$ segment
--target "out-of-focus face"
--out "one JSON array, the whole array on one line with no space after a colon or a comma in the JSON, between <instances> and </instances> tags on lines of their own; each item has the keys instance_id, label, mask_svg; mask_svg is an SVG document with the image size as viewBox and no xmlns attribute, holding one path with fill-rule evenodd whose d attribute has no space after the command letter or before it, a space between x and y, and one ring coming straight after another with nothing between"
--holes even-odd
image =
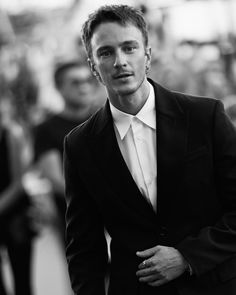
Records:
<instances>
[{"instance_id":1,"label":"out-of-focus face","mask_svg":"<svg viewBox=\"0 0 236 295\"><path fill-rule=\"evenodd\" d=\"M111 101L118 99L117 96L126 96L142 90L143 84L146 79L146 68L150 63L150 48L146 48L144 44L144 39L141 31L137 27L132 24L128 24L124 26L114 22L101 23L95 30L91 39L92 57L91 64L92 70L96 70L99 76L101 81L105 86Z\"/></svg>"},{"instance_id":2,"label":"out-of-focus face","mask_svg":"<svg viewBox=\"0 0 236 295\"><path fill-rule=\"evenodd\" d=\"M89 67L83 66L78 67L73 67L68 69L64 74L62 83L59 90L64 100L66 105L71 108L77 108L84 105L92 103L94 96L94 79L91 74Z\"/></svg>"}]
</instances>

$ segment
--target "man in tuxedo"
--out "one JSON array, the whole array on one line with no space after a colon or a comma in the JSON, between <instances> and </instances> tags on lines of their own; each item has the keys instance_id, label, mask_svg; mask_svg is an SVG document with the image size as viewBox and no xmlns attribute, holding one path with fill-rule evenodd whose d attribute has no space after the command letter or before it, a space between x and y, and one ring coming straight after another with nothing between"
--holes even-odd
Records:
<instances>
[{"instance_id":1,"label":"man in tuxedo","mask_svg":"<svg viewBox=\"0 0 236 295\"><path fill-rule=\"evenodd\" d=\"M69 133L65 138L64 151L64 162L67 210L66 214L67 258L71 282L75 295L105 295L104 280L108 262L108 251L104 231L104 227L111 236L110 252L110 275L108 291L109 295L231 295L236 294L236 131L229 119L225 114L222 103L215 99L192 96L168 90L146 77L151 61L151 49L148 44L148 36L145 22L141 13L134 8L124 5L111 5L102 7L89 16L82 29L82 37L92 72L105 87L108 97L106 104L86 122Z\"/></svg>"}]
</instances>

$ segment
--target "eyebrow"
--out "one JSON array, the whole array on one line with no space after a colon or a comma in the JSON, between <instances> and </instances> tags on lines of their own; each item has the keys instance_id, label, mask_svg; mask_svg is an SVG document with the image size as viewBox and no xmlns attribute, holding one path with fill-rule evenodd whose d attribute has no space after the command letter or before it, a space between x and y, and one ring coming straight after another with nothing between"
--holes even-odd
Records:
<instances>
[{"instance_id":1,"label":"eyebrow","mask_svg":"<svg viewBox=\"0 0 236 295\"><path fill-rule=\"evenodd\" d=\"M111 47L113 46L105 45L107 46L102 46L97 49L97 53L98 52L105 50L113 48Z\"/></svg>"},{"instance_id":2,"label":"eyebrow","mask_svg":"<svg viewBox=\"0 0 236 295\"><path fill-rule=\"evenodd\" d=\"M139 45L138 41L134 40L130 40L123 42L122 45L133 45L134 44Z\"/></svg>"}]
</instances>

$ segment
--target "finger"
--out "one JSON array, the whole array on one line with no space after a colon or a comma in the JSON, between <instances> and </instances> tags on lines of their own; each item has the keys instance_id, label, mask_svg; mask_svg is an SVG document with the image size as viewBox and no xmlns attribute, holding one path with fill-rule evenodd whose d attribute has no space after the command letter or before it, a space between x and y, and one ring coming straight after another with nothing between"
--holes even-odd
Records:
<instances>
[{"instance_id":1,"label":"finger","mask_svg":"<svg viewBox=\"0 0 236 295\"><path fill-rule=\"evenodd\" d=\"M157 287L165 284L169 282L169 280L165 278L163 279L158 279L154 281L150 282L148 282L148 286L149 285L153 287Z\"/></svg>"},{"instance_id":2,"label":"finger","mask_svg":"<svg viewBox=\"0 0 236 295\"><path fill-rule=\"evenodd\" d=\"M145 260L137 266L139 267L137 268L142 269L149 268L153 266L154 265L152 259L153 258Z\"/></svg>"},{"instance_id":3,"label":"finger","mask_svg":"<svg viewBox=\"0 0 236 295\"><path fill-rule=\"evenodd\" d=\"M153 268L145 268L147 269L138 270L136 273L136 274L138 277L147 276L154 274L157 274L157 271Z\"/></svg>"},{"instance_id":4,"label":"finger","mask_svg":"<svg viewBox=\"0 0 236 295\"><path fill-rule=\"evenodd\" d=\"M163 276L162 278L161 274L153 274L148 276L142 277L140 277L139 280L140 282L147 283L156 283L158 281L163 280Z\"/></svg>"},{"instance_id":5,"label":"finger","mask_svg":"<svg viewBox=\"0 0 236 295\"><path fill-rule=\"evenodd\" d=\"M152 256L159 250L158 246L155 246L155 247L147 249L143 251L138 251L137 250L136 255L142 258L147 258Z\"/></svg>"}]
</instances>

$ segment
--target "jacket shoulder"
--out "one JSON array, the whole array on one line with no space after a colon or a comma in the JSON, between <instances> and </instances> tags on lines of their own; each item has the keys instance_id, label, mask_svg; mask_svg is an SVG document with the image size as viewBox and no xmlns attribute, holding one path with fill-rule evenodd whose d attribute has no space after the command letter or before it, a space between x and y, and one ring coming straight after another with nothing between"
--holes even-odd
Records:
<instances>
[{"instance_id":1,"label":"jacket shoulder","mask_svg":"<svg viewBox=\"0 0 236 295\"><path fill-rule=\"evenodd\" d=\"M171 90L151 80L150 81L154 87L157 97L157 101L161 110L167 111L172 110L174 105L174 111L178 110L179 111L184 113L188 112L195 113L203 112L208 113L214 111L215 107L219 105L223 106L222 102L217 99L205 96L194 95L189 93L185 93ZM159 96L159 101L158 99Z\"/></svg>"},{"instance_id":2,"label":"jacket shoulder","mask_svg":"<svg viewBox=\"0 0 236 295\"><path fill-rule=\"evenodd\" d=\"M220 100L213 98L201 96L192 95L180 93L175 92L176 98L186 111L185 113L189 115L189 122L190 126L193 126L199 130L206 132L211 131L215 123L216 114L222 113L223 114L225 113L223 104Z\"/></svg>"},{"instance_id":3,"label":"jacket shoulder","mask_svg":"<svg viewBox=\"0 0 236 295\"><path fill-rule=\"evenodd\" d=\"M222 102L218 99L213 98L205 96L201 96L183 93L172 91L173 94L176 98L181 106L186 109L190 110L194 110L199 111L197 110L206 111L213 110L216 106L218 104L222 104Z\"/></svg>"},{"instance_id":4,"label":"jacket shoulder","mask_svg":"<svg viewBox=\"0 0 236 295\"><path fill-rule=\"evenodd\" d=\"M98 119L100 117L103 110L103 107L96 112L87 120L74 128L67 134L65 138L66 138L67 141L72 142L79 140L79 141L83 140L83 138L90 135L95 126Z\"/></svg>"}]
</instances>

